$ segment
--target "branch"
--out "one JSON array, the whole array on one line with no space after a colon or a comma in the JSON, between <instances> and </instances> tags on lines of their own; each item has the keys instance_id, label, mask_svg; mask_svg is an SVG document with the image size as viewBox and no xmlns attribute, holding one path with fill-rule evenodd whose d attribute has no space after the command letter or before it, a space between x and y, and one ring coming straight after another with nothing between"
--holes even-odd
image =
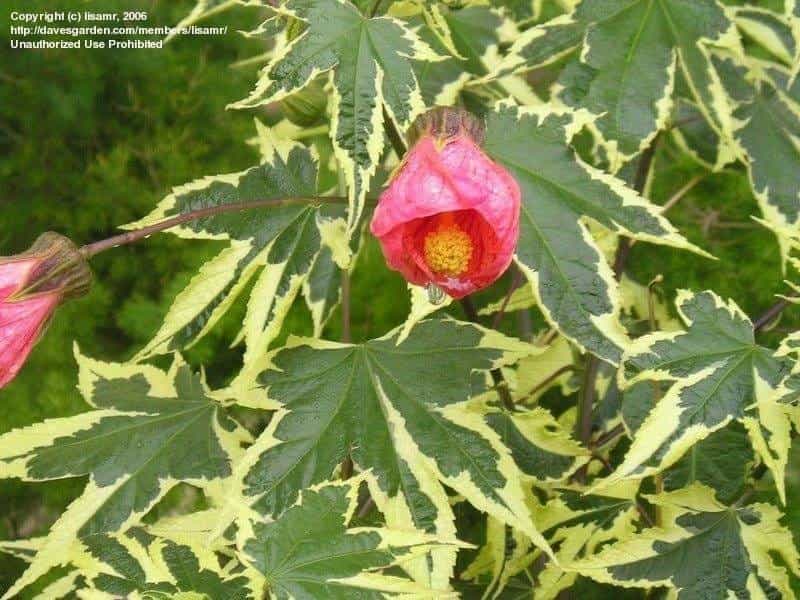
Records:
<instances>
[{"instance_id":1,"label":"branch","mask_svg":"<svg viewBox=\"0 0 800 600\"><path fill-rule=\"evenodd\" d=\"M316 203L346 203L348 198L316 196L312 197L298 197L278 199L269 199L229 204L199 209L178 215L155 224L82 246L80 251L87 259L109 249L133 243L157 233L187 222L219 214L248 210L266 207L278 207L294 205L304 205Z\"/></svg>"}]
</instances>

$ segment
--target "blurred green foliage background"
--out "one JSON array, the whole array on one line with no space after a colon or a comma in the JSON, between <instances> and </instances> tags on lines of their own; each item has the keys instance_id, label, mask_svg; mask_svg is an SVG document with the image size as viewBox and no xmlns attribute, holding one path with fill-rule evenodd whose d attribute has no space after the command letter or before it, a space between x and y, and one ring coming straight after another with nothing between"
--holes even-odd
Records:
<instances>
[{"instance_id":1,"label":"blurred green foliage background","mask_svg":"<svg viewBox=\"0 0 800 600\"><path fill-rule=\"evenodd\" d=\"M267 112L228 111L225 105L244 96L255 80L257 65L231 67L236 62L264 52L263 42L246 39L235 31L252 27L259 17L258 10L240 9L217 15L208 24L228 24L228 35L215 37L180 37L161 50L10 50L8 41L10 11L78 10L88 7L82 0L43 1L6 0L0 20L0 256L25 250L41 232L54 229L81 244L114 234L116 226L143 216L173 187L204 175L245 169L257 160L256 150L243 142L254 134L252 116L271 119ZM75 414L85 408L77 392L73 342L90 356L107 360L126 360L154 334L172 299L187 283L200 264L216 252L216 245L160 235L138 244L109 251L92 261L97 279L90 295L63 307L17 381L0 392L0 433L47 418ZM631 252L630 273L645 284L659 273L664 275L663 295L673 299L676 288L710 289L734 298L752 316L766 309L784 289L775 239L749 218L758 211L743 170L737 169L707 177L668 215L690 240L716 255L718 261L638 243ZM368 241L353 277L353 336L358 339L380 335L403 321L409 307L403 281L384 267L377 244ZM0 540L42 534L85 483L81 478L42 484L0 481ZM233 374L241 351L227 346L238 330L237 310L187 355L193 365L206 364L212 384ZM659 150L651 198L663 204L685 181L704 171L666 140ZM193 6L192 0L126 0L124 9L149 11L151 25L175 25ZM789 519L800 524L800 457L795 454L790 475ZM790 309L763 342L773 343L800 324L800 309ZM18 576L24 564L0 554L0 591ZM308 314L299 305L287 320L286 331L310 334ZM109 0L91 2L92 10L118 11L121 3ZM503 295L508 283L502 282L480 299L494 299ZM338 316L333 317L327 336L339 337ZM513 333L515 320L509 317L504 325Z\"/></svg>"}]
</instances>

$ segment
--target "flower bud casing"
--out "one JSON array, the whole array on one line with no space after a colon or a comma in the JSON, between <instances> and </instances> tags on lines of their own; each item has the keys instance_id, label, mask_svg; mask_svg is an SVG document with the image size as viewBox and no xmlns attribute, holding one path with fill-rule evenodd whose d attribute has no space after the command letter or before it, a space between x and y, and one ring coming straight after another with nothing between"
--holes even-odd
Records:
<instances>
[{"instance_id":1,"label":"flower bud casing","mask_svg":"<svg viewBox=\"0 0 800 600\"><path fill-rule=\"evenodd\" d=\"M49 232L40 236L29 250L19 255L0 258L0 389L9 383L19 372L57 307L67 299L85 295L91 287L92 274L84 256L70 240L59 234Z\"/></svg>"}]
</instances>

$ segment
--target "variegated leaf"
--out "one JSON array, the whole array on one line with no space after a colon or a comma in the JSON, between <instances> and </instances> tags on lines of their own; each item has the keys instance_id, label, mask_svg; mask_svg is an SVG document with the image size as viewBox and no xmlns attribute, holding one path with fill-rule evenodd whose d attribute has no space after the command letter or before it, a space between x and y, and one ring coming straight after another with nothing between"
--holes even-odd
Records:
<instances>
[{"instance_id":1,"label":"variegated leaf","mask_svg":"<svg viewBox=\"0 0 800 600\"><path fill-rule=\"evenodd\" d=\"M739 422L734 421L691 446L683 457L661 474L665 491L671 491L698 482L711 487L722 502L733 502L742 494L755 459L754 451L746 430ZM624 396L622 412L626 429L634 437L656 404L655 390L662 388L644 384L633 385Z\"/></svg>"},{"instance_id":2,"label":"variegated leaf","mask_svg":"<svg viewBox=\"0 0 800 600\"><path fill-rule=\"evenodd\" d=\"M130 598L191 597L210 600L220 599L231 600L256 600L258 590L251 587L247 577L241 574L229 575L220 567L219 558L201 544L188 545L152 536L141 530L135 530L125 535L93 535L81 541L86 556L79 560L82 574L88 577L93 590L100 593L100 597L113 598Z\"/></svg>"},{"instance_id":3,"label":"variegated leaf","mask_svg":"<svg viewBox=\"0 0 800 600\"><path fill-rule=\"evenodd\" d=\"M712 45L739 48L736 29L715 0L583 0L572 13L526 31L515 43L494 75L539 67L580 46L583 67L580 92L573 90L564 98L600 116L590 127L596 133L614 172L646 147L660 129L666 125L671 109L676 69L680 71L705 117L719 132L731 131L730 117L724 94L709 65L707 48Z\"/></svg>"},{"instance_id":4,"label":"variegated leaf","mask_svg":"<svg viewBox=\"0 0 800 600\"><path fill-rule=\"evenodd\" d=\"M667 519L662 528L647 529L640 534L607 547L595 555L570 563L568 568L598 581L628 587L651 588L666 585L676 592L679 600L701 598L795 598L789 584L787 569L800 576L800 562L790 531L779 523L781 513L773 506L761 503L744 506L728 507L718 502L709 488L695 485L678 491L649 497L650 501L659 506ZM772 557L780 555L781 565Z\"/></svg>"},{"instance_id":5,"label":"variegated leaf","mask_svg":"<svg viewBox=\"0 0 800 600\"><path fill-rule=\"evenodd\" d=\"M206 384L177 358L168 373L146 365L124 365L95 361L78 354L81 393L94 410L71 417L52 419L0 435L0 476L40 481L89 475L89 480L82 495L70 505L55 524L23 576L8 593L13 593L33 582L52 567L67 562L67 550L77 539L99 533L117 531L137 520L180 481L203 487L232 474L232 462L241 455L240 445L249 437L216 401L209 398Z\"/></svg>"},{"instance_id":6,"label":"variegated leaf","mask_svg":"<svg viewBox=\"0 0 800 600\"><path fill-rule=\"evenodd\" d=\"M281 408L263 434L249 450L237 469L236 479L241 481L241 500L231 498L231 505L251 504L262 513L276 516L293 503L301 489L329 478L349 451L357 467L374 470L375 478L370 490L379 508L420 531L452 532L452 515L439 481L461 493L475 506L522 530L540 546L547 546L533 527L511 454L480 414L468 406L471 372L496 368L535 351L531 346L472 325L449 320L420 322L400 344L399 330L363 344L352 345L293 338L287 347L269 354L267 370L259 377L270 399Z\"/></svg>"},{"instance_id":7,"label":"variegated leaf","mask_svg":"<svg viewBox=\"0 0 800 600\"><path fill-rule=\"evenodd\" d=\"M317 600L322 598L348 600L352 598L379 599L390 597L435 597L431 590L410 580L381 573L382 569L407 561L427 552L436 538L411 530L362 527L348 529L348 524L356 508L359 479L339 483L325 483L302 491L295 505L288 508L274 521L242 521L238 556L261 576L262 587L275 599Z\"/></svg>"},{"instance_id":8,"label":"variegated leaf","mask_svg":"<svg viewBox=\"0 0 800 600\"><path fill-rule=\"evenodd\" d=\"M384 110L402 132L425 107L412 66L412 60L438 60L442 59L401 20L386 16L371 17L363 14L349 0L288 0L274 9L279 13L305 22L305 30L277 53L263 71L256 87L249 97L235 104L237 108L254 107L279 100L303 88L319 74L332 71L333 91L331 134L336 156L344 173L350 195L349 221L351 233L359 223L371 177L375 172L384 143L382 123Z\"/></svg>"},{"instance_id":9,"label":"variegated leaf","mask_svg":"<svg viewBox=\"0 0 800 600\"><path fill-rule=\"evenodd\" d=\"M399 3L391 6L392 11L407 21L410 27L414 27L419 37L438 54L447 58L440 61L414 61L413 66L425 104L429 106L440 105L450 105L456 103L459 93L470 80L487 73L486 61L497 57L503 27L508 24L501 14L487 6L477 5L451 9L436 3L409 6Z\"/></svg>"},{"instance_id":10,"label":"variegated leaf","mask_svg":"<svg viewBox=\"0 0 800 600\"><path fill-rule=\"evenodd\" d=\"M664 395L654 403L634 435L632 444L623 462L612 475L599 486L624 478L638 479L658 472L674 464L695 444L736 419L744 424L757 452L773 473L779 492L783 496L784 469L788 458L789 420L776 403L773 391L790 371L792 362L755 343L752 323L732 301L725 302L710 291L695 294L682 290L676 302L679 314L689 329L683 332L658 332L638 338L624 357L620 384L628 394Z\"/></svg>"},{"instance_id":11,"label":"variegated leaf","mask_svg":"<svg viewBox=\"0 0 800 600\"><path fill-rule=\"evenodd\" d=\"M516 370L516 385L514 391L515 400L521 404L535 405L539 398L552 387L560 386L561 391L565 396L574 391L572 367L575 359L571 345L563 336L559 336L545 347L544 351L534 356L524 358L520 361ZM529 290L531 286L523 286Z\"/></svg>"},{"instance_id":12,"label":"variegated leaf","mask_svg":"<svg viewBox=\"0 0 800 600\"><path fill-rule=\"evenodd\" d=\"M734 62L730 57L715 57L714 65L722 74L728 93L739 103L734 115L739 125L734 134L745 155L750 182L765 221L777 234L785 260L788 256L790 243L787 238L793 236L800 225L800 88L785 71L776 67L759 73L760 77L753 80L753 74Z\"/></svg>"},{"instance_id":13,"label":"variegated leaf","mask_svg":"<svg viewBox=\"0 0 800 600\"><path fill-rule=\"evenodd\" d=\"M660 213L657 208L619 180L584 163L568 146L569 140L588 118L586 113L550 112L543 110L502 106L488 115L485 147L488 153L506 167L516 179L522 189L522 204L517 262L533 285L539 305L546 317L575 343L609 362L618 363L622 350L628 343L627 336L618 319L620 304L618 288L610 268L588 231L586 220L591 219L614 231L642 240L702 252L684 239Z\"/></svg>"},{"instance_id":14,"label":"variegated leaf","mask_svg":"<svg viewBox=\"0 0 800 600\"><path fill-rule=\"evenodd\" d=\"M173 302L162 326L153 339L135 358L140 360L190 345L206 334L222 317L241 293L254 280L240 337L246 342L245 365L250 364L266 351L270 343L279 333L284 317L309 276L323 247L334 248L346 243L343 207L315 204L317 163L309 150L297 144L266 139L267 160L261 165L239 173L204 178L175 189L149 216L127 227L139 228L188 211L244 202L275 200L277 205L237 212L227 212L188 222L170 231L183 238L225 240L229 245L204 266ZM324 320L324 314L317 314L318 321ZM293 199L284 204L279 203L283 199ZM326 297L334 294L328 289Z\"/></svg>"},{"instance_id":15,"label":"variegated leaf","mask_svg":"<svg viewBox=\"0 0 800 600\"><path fill-rule=\"evenodd\" d=\"M544 559L540 550L532 548L522 540L513 539L514 550L510 557L504 554L505 544L496 555L501 564L493 568L499 572L495 579L497 583L493 591L497 598L533 598L547 600L556 598L560 593L574 584L578 576L574 571L566 570L564 566L579 558L591 554L605 544L629 538L636 530L634 523L640 519L634 498L637 489L631 486L623 486L614 491L618 496L605 496L585 495L573 490L556 490L553 499L536 511L537 522L554 549L556 561L547 561L532 585L521 587L528 590L526 595L515 596L512 591L523 582L516 579L521 573L531 576L531 567Z\"/></svg>"},{"instance_id":16,"label":"variegated leaf","mask_svg":"<svg viewBox=\"0 0 800 600\"><path fill-rule=\"evenodd\" d=\"M533 480L542 483L552 483L564 480L590 459L590 452L571 437L570 432L560 425L549 411L541 407L511 413L495 407L496 396L488 402L489 393L474 403L475 407L484 417L489 426L498 434L505 445L510 449L515 462L522 473Z\"/></svg>"},{"instance_id":17,"label":"variegated leaf","mask_svg":"<svg viewBox=\"0 0 800 600\"><path fill-rule=\"evenodd\" d=\"M679 97L676 98L671 121L673 125L669 130L671 136L682 151L696 160L700 165L710 170L723 163L720 159L720 151L724 152L719 135L706 121L697 103L687 98Z\"/></svg>"},{"instance_id":18,"label":"variegated leaf","mask_svg":"<svg viewBox=\"0 0 800 600\"><path fill-rule=\"evenodd\" d=\"M174 26L174 30L164 39L169 40L180 34L177 30L186 28L214 15L230 9L238 5L245 5L260 6L263 4L257 0L197 0L195 5L189 13Z\"/></svg>"},{"instance_id":19,"label":"variegated leaf","mask_svg":"<svg viewBox=\"0 0 800 600\"><path fill-rule=\"evenodd\" d=\"M739 28L747 37L751 38L788 66L793 66L798 58L798 41L793 30L791 21L788 15L778 13L756 6L741 6L735 8L733 13L735 22Z\"/></svg>"}]
</instances>

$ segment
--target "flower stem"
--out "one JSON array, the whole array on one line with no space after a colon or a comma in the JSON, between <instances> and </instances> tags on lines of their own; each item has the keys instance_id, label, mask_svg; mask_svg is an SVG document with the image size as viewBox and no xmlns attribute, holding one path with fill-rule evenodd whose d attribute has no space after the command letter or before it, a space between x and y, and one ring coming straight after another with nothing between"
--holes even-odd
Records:
<instances>
[{"instance_id":1,"label":"flower stem","mask_svg":"<svg viewBox=\"0 0 800 600\"><path fill-rule=\"evenodd\" d=\"M267 207L278 207L296 205L330 203L347 203L347 197L299 197L257 200L203 208L184 213L146 227L121 234L83 246L79 250L87 259L109 249L133 243L157 233L187 222L215 215Z\"/></svg>"}]
</instances>

